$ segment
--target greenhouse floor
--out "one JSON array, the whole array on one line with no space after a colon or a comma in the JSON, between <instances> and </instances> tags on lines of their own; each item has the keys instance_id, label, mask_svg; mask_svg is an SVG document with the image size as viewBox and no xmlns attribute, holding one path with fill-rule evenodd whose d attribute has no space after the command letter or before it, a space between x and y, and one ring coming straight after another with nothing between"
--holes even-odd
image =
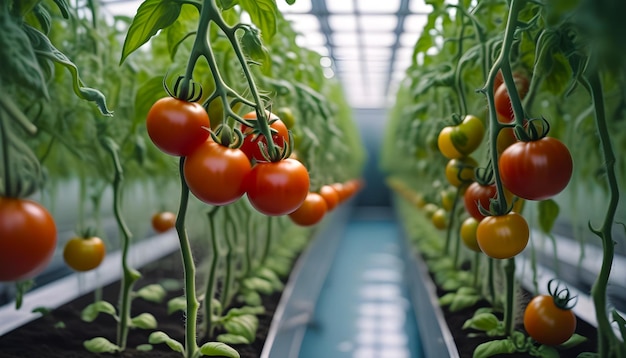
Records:
<instances>
[{"instance_id":1,"label":"greenhouse floor","mask_svg":"<svg viewBox=\"0 0 626 358\"><path fill-rule=\"evenodd\" d=\"M305 333L298 358L328 357L339 358L347 357L358 358L408 358L423 357L414 310L409 299L409 292L405 277L405 263L403 258L400 227L393 217L390 209L363 209L355 208L349 219L336 251L335 256L319 296L313 315Z\"/></svg>"}]
</instances>

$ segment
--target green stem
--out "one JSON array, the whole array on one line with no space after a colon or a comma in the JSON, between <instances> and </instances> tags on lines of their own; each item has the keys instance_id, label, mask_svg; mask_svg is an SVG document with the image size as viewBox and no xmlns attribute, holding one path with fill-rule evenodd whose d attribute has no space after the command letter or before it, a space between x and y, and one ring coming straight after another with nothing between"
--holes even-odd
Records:
<instances>
[{"instance_id":1,"label":"green stem","mask_svg":"<svg viewBox=\"0 0 626 358\"><path fill-rule=\"evenodd\" d=\"M181 179L181 189L180 204L175 226L179 238L180 250L183 264L184 284L184 292L186 300L185 317L186 317L185 326L185 358L193 358L197 357L199 348L196 339L196 328L199 303L196 296L195 281L195 265L188 236L185 226L185 221L189 198L189 189L184 179L183 169L184 165L185 157L181 157L179 164L179 175Z\"/></svg>"},{"instance_id":2,"label":"green stem","mask_svg":"<svg viewBox=\"0 0 626 358\"><path fill-rule=\"evenodd\" d=\"M261 258L260 264L263 265L265 262L269 253L272 241L272 229L273 217L269 216L267 218L267 231L265 244L263 252Z\"/></svg>"},{"instance_id":3,"label":"green stem","mask_svg":"<svg viewBox=\"0 0 626 358\"><path fill-rule=\"evenodd\" d=\"M516 263L514 257L507 260L504 268L505 272L506 289L505 294L504 319L504 326L505 334L510 337L513 332L514 326L514 305L515 283L515 277Z\"/></svg>"},{"instance_id":4,"label":"green stem","mask_svg":"<svg viewBox=\"0 0 626 358\"><path fill-rule=\"evenodd\" d=\"M104 146L111 156L114 168L113 191L113 208L115 218L121 233L121 251L122 255L121 259L123 272L121 280L121 288L119 296L119 315L117 331L117 339L116 343L121 351L125 350L131 321L131 304L132 300L131 295L133 285L141 276L139 272L129 266L128 257L132 234L124 219L121 207L122 205L122 198L123 170L119 155L119 148L115 142L110 138L107 137L102 139Z\"/></svg>"},{"instance_id":5,"label":"green stem","mask_svg":"<svg viewBox=\"0 0 626 358\"><path fill-rule=\"evenodd\" d=\"M495 259L488 257L488 290L492 305L495 306L497 305L496 299L495 284L494 267L495 263Z\"/></svg>"},{"instance_id":6,"label":"green stem","mask_svg":"<svg viewBox=\"0 0 626 358\"><path fill-rule=\"evenodd\" d=\"M603 100L604 96L600 78L597 70L593 70L587 77L588 83L587 85L595 108L595 116L597 129L601 143L605 166L606 177L608 184L610 196L606 214L600 230L593 229L589 224L591 230L602 239L603 255L600 271L591 289L591 294L594 303L598 325L598 356L603 357L611 356L610 352L615 344L620 344L614 334L607 313L607 287L614 257L614 242L612 238L612 229L619 200L619 189L614 166L616 161L610 138L609 130L607 125L605 109Z\"/></svg>"},{"instance_id":7,"label":"green stem","mask_svg":"<svg viewBox=\"0 0 626 358\"><path fill-rule=\"evenodd\" d=\"M473 278L473 285L474 287L478 287L479 283L480 261L481 253L479 252L475 252L474 255L472 268Z\"/></svg>"},{"instance_id":8,"label":"green stem","mask_svg":"<svg viewBox=\"0 0 626 358\"><path fill-rule=\"evenodd\" d=\"M0 110L0 134L2 153L2 162L4 186L2 196L9 196L13 190L11 178L10 159L9 147L10 147L9 141L8 128L7 122L5 118L4 111Z\"/></svg>"},{"instance_id":9,"label":"green stem","mask_svg":"<svg viewBox=\"0 0 626 358\"><path fill-rule=\"evenodd\" d=\"M203 331L209 338L213 336L214 327L212 325L212 302L215 292L215 284L218 264L220 255L215 227L215 217L220 207L216 206L211 209L208 214L210 229L210 237L212 249L211 263L209 269L205 291L204 307L205 313L204 312Z\"/></svg>"},{"instance_id":10,"label":"green stem","mask_svg":"<svg viewBox=\"0 0 626 358\"><path fill-rule=\"evenodd\" d=\"M234 253L233 236L236 235L236 228L234 227L234 223L233 218L229 210L229 208L225 208L226 217L225 228L225 237L227 246L225 279L224 279L222 295L222 310L224 311L228 306L230 302L231 288L232 284L233 256Z\"/></svg>"},{"instance_id":11,"label":"green stem","mask_svg":"<svg viewBox=\"0 0 626 358\"><path fill-rule=\"evenodd\" d=\"M244 208L245 212L245 218L244 222L247 223L246 230L247 235L245 237L245 268L243 271L243 275L244 277L248 276L252 269L252 248L253 236L251 233L253 227L252 222L253 219L252 212L246 208Z\"/></svg>"}]
</instances>

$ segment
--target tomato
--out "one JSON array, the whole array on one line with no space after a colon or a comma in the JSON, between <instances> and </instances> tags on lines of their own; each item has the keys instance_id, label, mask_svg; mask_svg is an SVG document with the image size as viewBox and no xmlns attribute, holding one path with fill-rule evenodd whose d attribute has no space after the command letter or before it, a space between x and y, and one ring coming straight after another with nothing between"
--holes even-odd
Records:
<instances>
[{"instance_id":1,"label":"tomato","mask_svg":"<svg viewBox=\"0 0 626 358\"><path fill-rule=\"evenodd\" d=\"M543 200L551 197L561 192L568 185L573 169L573 164L571 155L567 147L557 139L549 137L545 137L536 141L524 142L517 142L506 149L499 158L499 172L504 186L515 195L528 200Z\"/></svg>"},{"instance_id":2,"label":"tomato","mask_svg":"<svg viewBox=\"0 0 626 358\"><path fill-rule=\"evenodd\" d=\"M509 119L509 121L513 121L514 117L512 106L508 91L506 86L503 82L496 90L494 94L494 102L497 113L502 116ZM527 93L529 88L529 81L527 77L519 74L515 74L513 75L516 88L520 99L523 99Z\"/></svg>"},{"instance_id":3,"label":"tomato","mask_svg":"<svg viewBox=\"0 0 626 358\"><path fill-rule=\"evenodd\" d=\"M336 182L338 183L333 183L329 185L337 192L339 199L339 203L341 203L348 199L348 194L342 183Z\"/></svg>"},{"instance_id":4,"label":"tomato","mask_svg":"<svg viewBox=\"0 0 626 358\"><path fill-rule=\"evenodd\" d=\"M476 235L478 244L480 248L487 256L498 259L506 259L511 258L523 251L527 244L529 239L529 228L527 223L522 215L511 212L505 215L485 217L478 225Z\"/></svg>"},{"instance_id":5,"label":"tomato","mask_svg":"<svg viewBox=\"0 0 626 358\"><path fill-rule=\"evenodd\" d=\"M276 110L278 116L283 122L288 129L292 129L294 126L296 122L296 120L292 110L288 107L281 107Z\"/></svg>"},{"instance_id":6,"label":"tomato","mask_svg":"<svg viewBox=\"0 0 626 358\"><path fill-rule=\"evenodd\" d=\"M332 210L338 205L340 198L338 192L330 185L324 185L319 189L319 193L324 199L326 203L327 207L327 211L331 211Z\"/></svg>"},{"instance_id":7,"label":"tomato","mask_svg":"<svg viewBox=\"0 0 626 358\"><path fill-rule=\"evenodd\" d=\"M471 157L461 157L463 158L451 159L446 166L445 170L445 174L448 181L451 185L458 188L464 184L468 184L474 181L475 176L474 174L474 170L479 164Z\"/></svg>"},{"instance_id":8,"label":"tomato","mask_svg":"<svg viewBox=\"0 0 626 358\"><path fill-rule=\"evenodd\" d=\"M473 251L477 252L481 252L480 246L478 245L477 238L476 234L479 221L472 217L468 217L470 218L465 219L461 225L460 230L460 236L462 240L466 247L467 247Z\"/></svg>"},{"instance_id":9,"label":"tomato","mask_svg":"<svg viewBox=\"0 0 626 358\"><path fill-rule=\"evenodd\" d=\"M449 188L451 189L443 190L440 192L441 202L441 206L447 211L451 211L454 204L454 202L456 195L455 190L456 192L456 188Z\"/></svg>"},{"instance_id":10,"label":"tomato","mask_svg":"<svg viewBox=\"0 0 626 358\"><path fill-rule=\"evenodd\" d=\"M252 206L258 211L263 214L271 216L276 216L288 214L300 207L308 195L310 182L308 171L304 165L298 161L289 158L275 162L260 162L255 165L250 173L246 178L244 184L248 198Z\"/></svg>"},{"instance_id":11,"label":"tomato","mask_svg":"<svg viewBox=\"0 0 626 358\"><path fill-rule=\"evenodd\" d=\"M495 183L488 185L482 185L476 182L469 185L464 194L464 203L466 210L471 216L480 221L485 217L479 210L479 204L483 209L488 210L490 209L491 199L495 200L497 196L497 189ZM508 190L504 190L507 206L511 205L513 198L512 194Z\"/></svg>"},{"instance_id":12,"label":"tomato","mask_svg":"<svg viewBox=\"0 0 626 358\"><path fill-rule=\"evenodd\" d=\"M190 154L198 147L209 138L210 121L207 113L200 103L184 101L173 97L166 97L160 99L153 104L147 115L146 125L148 134L152 141L161 151L174 156L186 156Z\"/></svg>"},{"instance_id":13,"label":"tomato","mask_svg":"<svg viewBox=\"0 0 626 358\"><path fill-rule=\"evenodd\" d=\"M311 192L306 197L306 198L299 208L289 214L289 216L293 222L301 226L311 226L316 224L322 220L328 210L328 207L324 198L320 194Z\"/></svg>"},{"instance_id":14,"label":"tomato","mask_svg":"<svg viewBox=\"0 0 626 358\"><path fill-rule=\"evenodd\" d=\"M423 208L425 215L427 218L431 219L434 214L439 208L438 206L432 203L426 203Z\"/></svg>"},{"instance_id":15,"label":"tomato","mask_svg":"<svg viewBox=\"0 0 626 358\"><path fill-rule=\"evenodd\" d=\"M253 128L242 125L241 130L245 136L244 141L241 146L241 150L247 155L250 160L254 159L258 161L267 161L264 157L259 147L259 142L263 143L267 148L267 139L262 135L255 132ZM269 127L273 129L277 132L273 132L272 137L273 142L280 148L284 147L285 143L289 143L289 132L283 121L273 113L267 112L267 114L271 123ZM253 121L257 120L256 112L249 112L242 117L248 121Z\"/></svg>"},{"instance_id":16,"label":"tomato","mask_svg":"<svg viewBox=\"0 0 626 358\"><path fill-rule=\"evenodd\" d=\"M437 141L439 149L443 155L450 159L459 158L472 152L478 148L483 138L485 130L483 123L478 117L471 115L467 115L459 125L445 127L440 133Z\"/></svg>"},{"instance_id":17,"label":"tomato","mask_svg":"<svg viewBox=\"0 0 626 358\"><path fill-rule=\"evenodd\" d=\"M80 271L82 272L94 269L102 263L106 253L106 248L104 242L98 237L92 236L87 238L75 237L69 240L65 245L63 252L63 257L67 265L76 271Z\"/></svg>"},{"instance_id":18,"label":"tomato","mask_svg":"<svg viewBox=\"0 0 626 358\"><path fill-rule=\"evenodd\" d=\"M55 223L48 210L36 202L25 199L0 197L0 281L13 281L31 278L41 272L47 265L51 259L55 250L57 239L57 232Z\"/></svg>"},{"instance_id":19,"label":"tomato","mask_svg":"<svg viewBox=\"0 0 626 358\"><path fill-rule=\"evenodd\" d=\"M438 229L442 230L446 228L448 224L447 214L446 210L442 208L438 208L431 216L431 220L434 226Z\"/></svg>"},{"instance_id":20,"label":"tomato","mask_svg":"<svg viewBox=\"0 0 626 358\"><path fill-rule=\"evenodd\" d=\"M245 192L243 184L246 177L251 171L251 164L247 157L241 150L229 148L212 141L206 141L199 148L186 158L183 168L184 178L191 192L200 200L211 205L227 205L239 199Z\"/></svg>"},{"instance_id":21,"label":"tomato","mask_svg":"<svg viewBox=\"0 0 626 358\"><path fill-rule=\"evenodd\" d=\"M525 310L523 319L524 327L527 332L533 339L542 344L551 345L558 345L567 341L574 333L576 329L576 316L571 310L558 307L553 296L549 295L540 295L535 297L530 301Z\"/></svg>"},{"instance_id":22,"label":"tomato","mask_svg":"<svg viewBox=\"0 0 626 358\"><path fill-rule=\"evenodd\" d=\"M156 232L161 233L165 232L171 229L175 226L176 218L176 214L168 211L165 211L156 213L152 216L151 222L153 228Z\"/></svg>"}]
</instances>

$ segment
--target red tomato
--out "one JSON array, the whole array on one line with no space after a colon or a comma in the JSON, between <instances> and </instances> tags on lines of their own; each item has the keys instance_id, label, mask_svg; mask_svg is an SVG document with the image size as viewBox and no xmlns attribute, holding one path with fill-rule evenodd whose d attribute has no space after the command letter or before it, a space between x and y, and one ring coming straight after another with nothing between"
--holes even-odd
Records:
<instances>
[{"instance_id":1,"label":"red tomato","mask_svg":"<svg viewBox=\"0 0 626 358\"><path fill-rule=\"evenodd\" d=\"M324 198L319 194L310 192L300 207L293 212L289 214L289 216L293 222L301 226L311 226L316 224L322 220L328 210L328 207Z\"/></svg>"},{"instance_id":2,"label":"red tomato","mask_svg":"<svg viewBox=\"0 0 626 358\"><path fill-rule=\"evenodd\" d=\"M506 259L511 258L522 252L527 245L529 238L529 227L524 217L516 213L510 212L509 214L498 216L489 216L484 218L478 225L476 233L476 237L479 247L487 256L498 259Z\"/></svg>"},{"instance_id":3,"label":"red tomato","mask_svg":"<svg viewBox=\"0 0 626 358\"><path fill-rule=\"evenodd\" d=\"M104 242L98 237L93 236L86 238L74 237L67 242L64 248L63 254L64 260L68 266L77 271L82 272L92 270L99 266L103 260L106 254L106 248Z\"/></svg>"},{"instance_id":4,"label":"red tomato","mask_svg":"<svg viewBox=\"0 0 626 358\"><path fill-rule=\"evenodd\" d=\"M250 173L246 178L244 183L247 195L252 206L261 213L270 216L277 216L289 214L301 206L309 192L309 175L307 169L303 164L296 160L288 158L277 162L260 162L255 165Z\"/></svg>"},{"instance_id":5,"label":"red tomato","mask_svg":"<svg viewBox=\"0 0 626 358\"><path fill-rule=\"evenodd\" d=\"M561 192L567 185L571 177L573 169L572 158L569 151L565 145L557 139L549 137L545 137L536 141L524 142L517 142L506 149L499 158L499 170L504 186L515 195L528 200L543 200L551 197Z\"/></svg>"},{"instance_id":6,"label":"red tomato","mask_svg":"<svg viewBox=\"0 0 626 358\"><path fill-rule=\"evenodd\" d=\"M0 197L0 281L13 281L32 278L43 270L52 258L57 243L57 232L55 223L49 212L41 205L31 200L15 198Z\"/></svg>"},{"instance_id":7,"label":"red tomato","mask_svg":"<svg viewBox=\"0 0 626 358\"><path fill-rule=\"evenodd\" d=\"M535 297L530 301L525 310L523 319L524 327L528 334L539 343L549 345L558 345L564 343L574 334L576 327L576 317L571 310L558 307L555 303L555 298L550 295L540 295Z\"/></svg>"},{"instance_id":8,"label":"red tomato","mask_svg":"<svg viewBox=\"0 0 626 358\"><path fill-rule=\"evenodd\" d=\"M494 100L497 113L502 116L509 119L509 121L513 121L514 117L512 106L508 91L506 85L502 83L495 92L494 96ZM513 75L518 94L521 100L524 98L528 91L529 85L528 79L524 76L517 74Z\"/></svg>"},{"instance_id":9,"label":"red tomato","mask_svg":"<svg viewBox=\"0 0 626 358\"><path fill-rule=\"evenodd\" d=\"M327 206L327 210L330 211L334 209L338 204L340 199L339 195L335 189L330 185L323 185L319 190L319 194L323 197L326 202Z\"/></svg>"},{"instance_id":10,"label":"red tomato","mask_svg":"<svg viewBox=\"0 0 626 358\"><path fill-rule=\"evenodd\" d=\"M464 204L467 211L472 217L479 221L480 221L485 217L479 210L479 204L484 209L489 210L490 208L491 199L495 199L497 195L497 189L495 183L488 185L482 185L477 182L473 182L468 187L464 194ZM511 204L513 199L512 194L505 189L505 196L507 201L507 205Z\"/></svg>"},{"instance_id":11,"label":"red tomato","mask_svg":"<svg viewBox=\"0 0 626 358\"><path fill-rule=\"evenodd\" d=\"M258 161L267 161L264 157L259 147L259 141L267 146L267 139L262 135L254 132L252 128L242 125L241 130L245 136L241 149L248 157L250 160L254 159ZM285 143L289 141L289 134L288 129L281 119L278 118L275 114L267 112L271 123L269 127L277 131L272 134L272 141L280 148L284 147ZM248 121L253 121L257 120L256 112L249 112L242 117Z\"/></svg>"},{"instance_id":12,"label":"red tomato","mask_svg":"<svg viewBox=\"0 0 626 358\"><path fill-rule=\"evenodd\" d=\"M152 217L151 221L153 229L157 232L160 233L166 232L175 226L176 219L176 215L172 212L166 211L155 213Z\"/></svg>"},{"instance_id":13,"label":"red tomato","mask_svg":"<svg viewBox=\"0 0 626 358\"><path fill-rule=\"evenodd\" d=\"M148 133L152 141L161 151L174 156L186 156L190 154L198 147L209 138L210 121L207 113L200 103L184 101L173 97L165 97L154 103L147 115L146 125Z\"/></svg>"},{"instance_id":14,"label":"red tomato","mask_svg":"<svg viewBox=\"0 0 626 358\"><path fill-rule=\"evenodd\" d=\"M200 200L211 205L227 205L239 199L245 192L243 184L246 177L251 171L251 163L241 150L228 148L212 141L207 141L185 159L183 170L186 183L193 194Z\"/></svg>"}]
</instances>

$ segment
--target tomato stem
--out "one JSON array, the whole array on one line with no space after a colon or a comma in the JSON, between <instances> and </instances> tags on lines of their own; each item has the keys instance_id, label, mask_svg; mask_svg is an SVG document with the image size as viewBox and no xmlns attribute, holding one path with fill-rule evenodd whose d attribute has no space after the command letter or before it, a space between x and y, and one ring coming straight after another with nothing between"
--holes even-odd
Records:
<instances>
[{"instance_id":1,"label":"tomato stem","mask_svg":"<svg viewBox=\"0 0 626 358\"><path fill-rule=\"evenodd\" d=\"M510 337L513 332L514 324L514 309L515 279L515 275L516 265L515 258L507 259L504 269L505 271L505 285L506 283L504 314L504 326L505 334Z\"/></svg>"},{"instance_id":2,"label":"tomato stem","mask_svg":"<svg viewBox=\"0 0 626 358\"><path fill-rule=\"evenodd\" d=\"M272 225L273 221L274 221L272 216L268 216L267 219L267 232L266 237L265 244L261 258L260 264L262 265L266 263L265 262L269 253L272 241Z\"/></svg>"},{"instance_id":3,"label":"tomato stem","mask_svg":"<svg viewBox=\"0 0 626 358\"><path fill-rule=\"evenodd\" d=\"M121 251L122 255L121 259L123 272L121 280L121 290L119 294L119 316L116 343L121 351L125 350L131 321L131 307L132 299L131 294L134 283L142 276L128 264L128 255L132 234L125 221L123 215L121 208L122 203L122 186L124 178L124 174L119 155L119 147L112 139L108 137L101 138L103 146L110 154L113 164L114 169L113 190L113 208L115 218L121 233Z\"/></svg>"},{"instance_id":4,"label":"tomato stem","mask_svg":"<svg viewBox=\"0 0 626 358\"><path fill-rule=\"evenodd\" d=\"M212 337L214 328L212 322L213 298L215 294L215 282L220 254L219 251L218 242L215 227L215 217L218 212L219 206L215 206L207 213L210 227L210 238L212 250L210 268L207 277L207 281L205 289L204 308L203 333L208 337Z\"/></svg>"},{"instance_id":5,"label":"tomato stem","mask_svg":"<svg viewBox=\"0 0 626 358\"><path fill-rule=\"evenodd\" d=\"M614 242L612 236L612 229L619 200L619 189L615 169L615 163L616 159L610 138L609 130L607 125L602 85L597 69L593 68L587 75L587 80L585 84L590 93L595 109L595 119L604 157L605 175L608 184L610 197L604 220L600 229L595 229L589 224L590 230L602 239L603 256L600 271L591 289L591 294L594 303L598 325L598 357L610 356L610 351L621 343L614 333L607 315L607 290L608 282L614 257Z\"/></svg>"},{"instance_id":6,"label":"tomato stem","mask_svg":"<svg viewBox=\"0 0 626 358\"><path fill-rule=\"evenodd\" d=\"M2 153L3 176L4 184L2 196L11 196L12 188L11 174L10 163L9 142L8 127L4 110L0 110L0 134Z\"/></svg>"},{"instance_id":7,"label":"tomato stem","mask_svg":"<svg viewBox=\"0 0 626 358\"><path fill-rule=\"evenodd\" d=\"M195 281L195 265L190 244L185 226L185 221L189 198L189 189L184 179L184 165L185 157L181 157L179 163L179 174L181 181L181 191L179 211L177 215L175 227L179 238L180 248L183 263L184 285L184 292L186 300L185 317L185 352L186 358L195 358L199 349L196 340L196 334L197 314L199 307L199 303L196 296Z\"/></svg>"},{"instance_id":8,"label":"tomato stem","mask_svg":"<svg viewBox=\"0 0 626 358\"><path fill-rule=\"evenodd\" d=\"M227 246L225 274L222 293L222 313L227 308L230 303L231 297L232 280L233 262L233 256L235 251L233 243L233 238L236 234L236 230L231 212L232 207L225 207L225 211L226 217L224 233Z\"/></svg>"}]
</instances>

